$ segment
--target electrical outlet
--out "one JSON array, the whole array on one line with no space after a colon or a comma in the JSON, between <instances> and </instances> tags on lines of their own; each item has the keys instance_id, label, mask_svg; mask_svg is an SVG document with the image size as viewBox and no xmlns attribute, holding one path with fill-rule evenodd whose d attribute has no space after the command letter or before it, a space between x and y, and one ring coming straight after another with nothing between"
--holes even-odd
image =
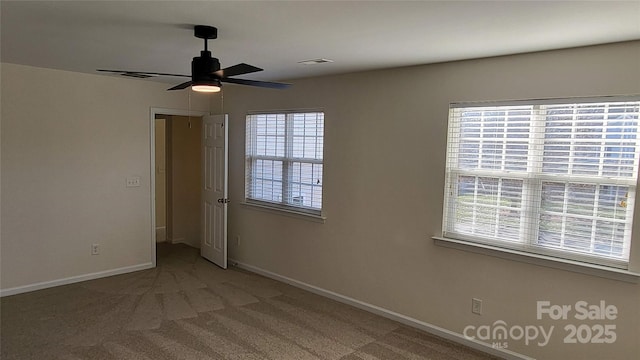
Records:
<instances>
[{"instance_id":1,"label":"electrical outlet","mask_svg":"<svg viewBox=\"0 0 640 360\"><path fill-rule=\"evenodd\" d=\"M99 255L99 244L92 244L91 249L91 255Z\"/></svg>"},{"instance_id":2,"label":"electrical outlet","mask_svg":"<svg viewBox=\"0 0 640 360\"><path fill-rule=\"evenodd\" d=\"M472 313L480 315L482 314L482 300L477 298L472 298Z\"/></svg>"}]
</instances>

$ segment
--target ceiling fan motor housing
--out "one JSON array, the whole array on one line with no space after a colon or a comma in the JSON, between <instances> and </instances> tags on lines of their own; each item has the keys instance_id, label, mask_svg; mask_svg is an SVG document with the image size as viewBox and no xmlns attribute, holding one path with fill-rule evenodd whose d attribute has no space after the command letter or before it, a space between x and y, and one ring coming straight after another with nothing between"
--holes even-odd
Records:
<instances>
[{"instance_id":1,"label":"ceiling fan motor housing","mask_svg":"<svg viewBox=\"0 0 640 360\"><path fill-rule=\"evenodd\" d=\"M214 73L220 69L220 64L218 59L211 56L211 52L207 51L201 51L201 57L194 57L192 61L192 80L194 83L201 82L217 82L219 85L219 77Z\"/></svg>"}]
</instances>

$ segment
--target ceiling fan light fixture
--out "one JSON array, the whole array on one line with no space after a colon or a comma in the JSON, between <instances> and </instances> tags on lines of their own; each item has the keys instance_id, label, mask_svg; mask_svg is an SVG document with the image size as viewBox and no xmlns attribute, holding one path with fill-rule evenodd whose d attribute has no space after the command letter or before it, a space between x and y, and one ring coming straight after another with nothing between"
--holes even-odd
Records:
<instances>
[{"instance_id":1,"label":"ceiling fan light fixture","mask_svg":"<svg viewBox=\"0 0 640 360\"><path fill-rule=\"evenodd\" d=\"M205 80L197 80L193 82L191 87L193 91L205 93L215 93L221 91L221 84L219 80L213 79L207 79Z\"/></svg>"},{"instance_id":2,"label":"ceiling fan light fixture","mask_svg":"<svg viewBox=\"0 0 640 360\"><path fill-rule=\"evenodd\" d=\"M207 93L213 93L220 92L222 88L218 85L210 84L196 84L191 87L193 91Z\"/></svg>"}]
</instances>

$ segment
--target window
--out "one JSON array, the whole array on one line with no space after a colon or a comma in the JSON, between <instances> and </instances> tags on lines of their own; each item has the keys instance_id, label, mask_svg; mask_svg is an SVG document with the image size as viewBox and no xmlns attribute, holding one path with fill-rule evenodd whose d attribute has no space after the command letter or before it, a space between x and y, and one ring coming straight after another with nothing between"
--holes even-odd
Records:
<instances>
[{"instance_id":1,"label":"window","mask_svg":"<svg viewBox=\"0 0 640 360\"><path fill-rule=\"evenodd\" d=\"M290 112L286 113L252 114L246 117L246 198L248 203L255 203L320 215L322 208L324 114L320 112Z\"/></svg>"},{"instance_id":2,"label":"window","mask_svg":"<svg viewBox=\"0 0 640 360\"><path fill-rule=\"evenodd\" d=\"M542 100L504 104L455 104L450 107L447 155L443 237L474 243L480 243L567 259L626 269L628 265L638 169L639 127L640 100L601 98L582 100Z\"/></svg>"}]
</instances>

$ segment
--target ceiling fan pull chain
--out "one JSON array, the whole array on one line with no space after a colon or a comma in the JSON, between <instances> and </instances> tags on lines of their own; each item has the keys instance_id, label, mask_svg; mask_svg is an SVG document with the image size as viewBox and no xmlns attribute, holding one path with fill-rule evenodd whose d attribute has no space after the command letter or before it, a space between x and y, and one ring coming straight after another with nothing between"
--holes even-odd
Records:
<instances>
[{"instance_id":1,"label":"ceiling fan pull chain","mask_svg":"<svg viewBox=\"0 0 640 360\"><path fill-rule=\"evenodd\" d=\"M188 94L188 126L190 130L192 128L191 119L191 91L189 91Z\"/></svg>"}]
</instances>

